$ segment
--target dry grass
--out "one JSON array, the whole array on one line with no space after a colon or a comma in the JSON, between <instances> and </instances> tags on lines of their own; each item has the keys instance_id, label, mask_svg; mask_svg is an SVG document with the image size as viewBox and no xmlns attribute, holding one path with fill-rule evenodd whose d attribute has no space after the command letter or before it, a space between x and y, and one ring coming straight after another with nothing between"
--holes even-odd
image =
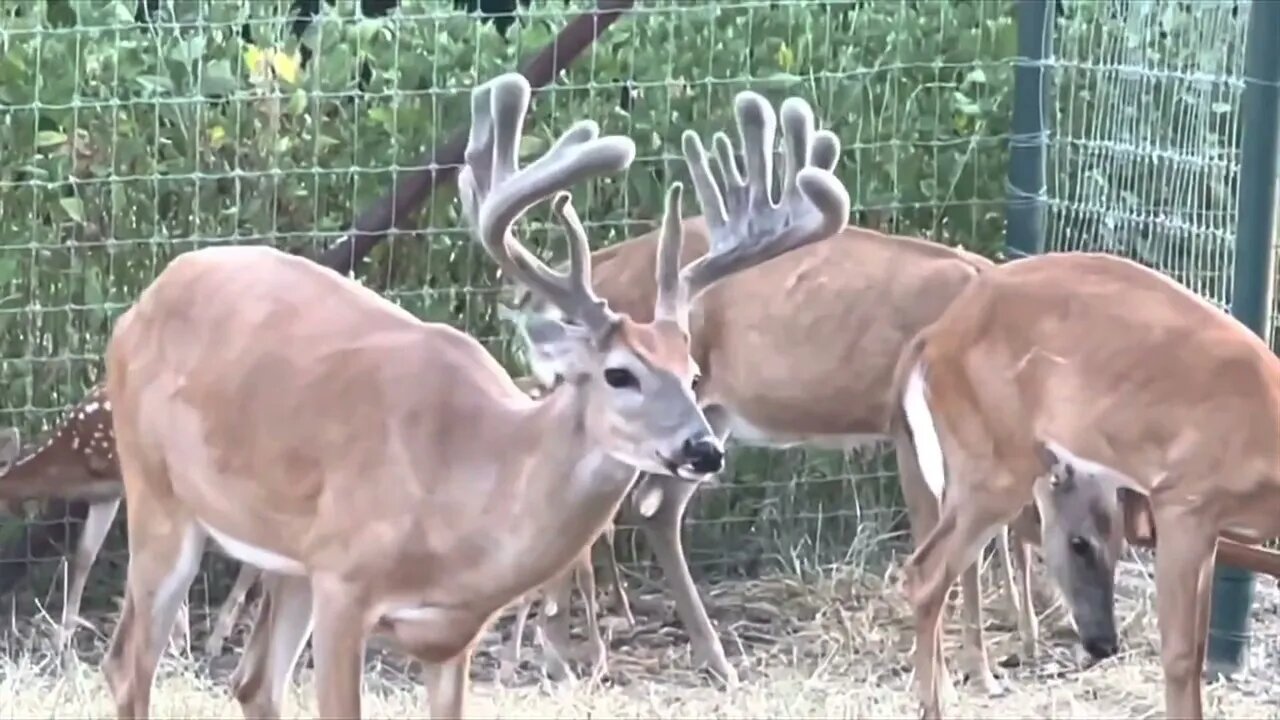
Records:
<instances>
[{"instance_id":1,"label":"dry grass","mask_svg":"<svg viewBox=\"0 0 1280 720\"><path fill-rule=\"evenodd\" d=\"M671 609L657 598L642 598L643 618L635 631L614 623L610 679L604 686L573 682L554 686L534 680L517 688L502 688L492 684L493 649L504 633L496 629L478 652L469 712L474 717L747 717L900 718L914 715L907 654L912 642L907 609L890 570L880 575L846 569L801 580L779 576L750 582L724 583L710 589L708 600L731 654L744 672L743 684L731 693L717 690L689 671L686 637L673 625ZM1063 627L1060 611L1045 618L1046 656L1035 667L1005 670L1009 693L1001 698L975 697L975 690L962 684L948 710L953 717L1140 718L1159 715L1163 700L1149 579L1144 564L1130 561L1122 568L1119 611L1125 626L1126 650L1120 657L1085 670L1074 669L1070 640L1051 630ZM95 665L85 662L63 677L41 653L23 650L0 668L0 718L113 717L109 698ZM1274 667L1280 650L1280 601L1273 581L1260 581L1254 626L1256 640L1249 675L1207 688L1207 715L1237 718L1280 718L1280 687ZM154 698L157 717L239 717L238 707L230 700L224 681L232 656L209 665L166 659ZM371 651L366 683L366 714L375 717L422 717L425 713L424 694L411 669L396 664L395 656ZM1001 595L992 593L988 599L992 658L997 661L1014 652L1016 642ZM285 709L287 716L314 716L310 668L303 668ZM948 623L951 653L958 642L958 622Z\"/></svg>"}]
</instances>

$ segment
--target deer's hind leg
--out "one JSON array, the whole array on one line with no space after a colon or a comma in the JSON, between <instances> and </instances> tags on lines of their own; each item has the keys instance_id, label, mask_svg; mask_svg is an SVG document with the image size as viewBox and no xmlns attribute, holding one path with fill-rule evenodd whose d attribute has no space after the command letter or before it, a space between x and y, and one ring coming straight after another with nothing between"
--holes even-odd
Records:
<instances>
[{"instance_id":1,"label":"deer's hind leg","mask_svg":"<svg viewBox=\"0 0 1280 720\"><path fill-rule=\"evenodd\" d=\"M961 575L963 639L960 664L964 673L972 683L988 696L995 697L1003 695L1006 689L994 674L984 638L981 582L979 570L980 553ZM895 449L903 493L907 506L914 544L918 549L939 522L940 500L932 491L923 476L910 436L901 427L895 434ZM952 691L950 679L944 675L937 679L944 694Z\"/></svg>"},{"instance_id":2,"label":"deer's hind leg","mask_svg":"<svg viewBox=\"0 0 1280 720\"><path fill-rule=\"evenodd\" d=\"M311 632L313 620L313 600L310 581L307 577L264 573L262 595L244 653L231 679L233 692L246 718L278 718L293 670ZM259 574L255 571L251 577L256 579ZM243 568L253 568L247 564Z\"/></svg>"},{"instance_id":3,"label":"deer's hind leg","mask_svg":"<svg viewBox=\"0 0 1280 720\"><path fill-rule=\"evenodd\" d=\"M103 671L116 703L119 718L149 718L151 691L158 662L167 644L176 617L185 603L190 585L198 570L206 540L205 531L174 496L168 469L163 462L148 457L138 442L128 416L121 417L122 408L118 404L115 424L118 458L129 506L127 515L129 559L122 612L103 662Z\"/></svg>"},{"instance_id":4,"label":"deer's hind leg","mask_svg":"<svg viewBox=\"0 0 1280 720\"><path fill-rule=\"evenodd\" d=\"M156 668L169 639L169 635L199 566L205 542L205 532L189 517L173 514L174 509L147 498L131 499L132 506L129 515L129 537L130 555L125 596L121 615L103 663L103 670L116 702L119 718L149 718L149 701Z\"/></svg>"},{"instance_id":5,"label":"deer's hind leg","mask_svg":"<svg viewBox=\"0 0 1280 720\"><path fill-rule=\"evenodd\" d=\"M74 553L67 567L67 593L62 613L59 642L65 661L69 661L73 655L71 644L76 627L84 622L80 617L80 608L89 573L105 541L107 535L116 517L122 497L90 504Z\"/></svg>"},{"instance_id":6,"label":"deer's hind leg","mask_svg":"<svg viewBox=\"0 0 1280 720\"><path fill-rule=\"evenodd\" d=\"M999 472L994 467L956 462L958 466L948 479L949 488L943 496L938 523L912 555L905 568L906 593L914 611L916 623L915 667L923 718L941 717L941 696L946 676L941 650L941 622L948 591L958 578L973 566L985 546L1030 498L1030 484L1025 485L1025 493L1018 492L1017 481L987 483L973 481L984 474ZM1007 491L998 492L991 489L998 486Z\"/></svg>"}]
</instances>

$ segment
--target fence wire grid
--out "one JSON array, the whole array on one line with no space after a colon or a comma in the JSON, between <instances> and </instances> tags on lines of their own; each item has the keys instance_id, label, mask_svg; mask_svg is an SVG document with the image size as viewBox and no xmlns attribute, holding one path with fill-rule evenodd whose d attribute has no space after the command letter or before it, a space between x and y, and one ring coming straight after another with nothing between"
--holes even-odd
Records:
<instances>
[{"instance_id":1,"label":"fence wire grid","mask_svg":"<svg viewBox=\"0 0 1280 720\"><path fill-rule=\"evenodd\" d=\"M591 2L533 2L506 18L430 0L196 2L13 0L0 9L0 144L7 160L0 181L0 420L32 437L51 427L98 377L111 322L173 256L198 246L261 242L315 256L426 151L466 122L470 88L530 57ZM637 141L637 159L621 182L591 184L576 203L595 244L606 245L655 227L666 180L679 175L678 136L688 127L704 135L731 127L732 95L751 88L774 100L800 93L844 143L838 171L852 195L855 224L954 244L994 257L1002 249L1016 32L1012 2L859 0L782 3L760 0L702 3L656 0L638 4L535 100L526 143L542 148L573 121L587 116ZM1054 5L1058 54L1050 63L1056 93L1049 164L1050 248L1104 250L1140 259L1223 304L1229 299L1246 3L1156 3L1061 0ZM736 449L722 483L700 492L687 517L686 548L696 574L753 574L766 564L841 562L859 533L903 532L895 473L888 454ZM358 278L421 317L449 322L479 337L514 372L520 363L494 310L495 270L462 232L450 185L424 207L416 231L393 234L359 269ZM0 523L1 564L32 566L24 596L59 605L59 554L27 545L22 520ZM121 586L126 555L118 527L92 576L85 607L110 607ZM233 563L206 572L205 590L215 602L231 583ZM627 561L644 564L644 548L622 539ZM557 249L534 222L530 236L542 251Z\"/></svg>"}]
</instances>

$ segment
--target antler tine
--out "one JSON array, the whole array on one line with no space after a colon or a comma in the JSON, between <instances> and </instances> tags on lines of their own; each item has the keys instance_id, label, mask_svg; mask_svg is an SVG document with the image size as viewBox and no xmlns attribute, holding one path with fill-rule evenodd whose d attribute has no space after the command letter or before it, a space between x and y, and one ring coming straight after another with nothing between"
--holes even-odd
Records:
<instances>
[{"instance_id":1,"label":"antler tine","mask_svg":"<svg viewBox=\"0 0 1280 720\"><path fill-rule=\"evenodd\" d=\"M620 136L599 137L599 127L591 120L581 120L566 131L544 155L524 169L519 169L516 158L521 136L521 125L532 94L527 80L518 74L509 72L475 89L472 98L472 126L465 158L467 163L459 179L460 194L473 234L505 274L557 305L567 315L593 328L610 319L603 303L591 292L584 259L566 275L556 273L518 242L510 231L513 225L532 205L593 176L625 170L634 159L635 147L631 139ZM586 235L571 208L572 223L566 222L572 254L586 247ZM567 197L559 206L560 210L569 207Z\"/></svg>"},{"instance_id":2,"label":"antler tine","mask_svg":"<svg viewBox=\"0 0 1280 720\"><path fill-rule=\"evenodd\" d=\"M810 151L810 165L833 173L839 158L840 148L839 139L832 131L822 130L815 135L812 147Z\"/></svg>"},{"instance_id":3,"label":"antler tine","mask_svg":"<svg viewBox=\"0 0 1280 720\"><path fill-rule=\"evenodd\" d=\"M663 219L658 242L658 253L656 273L657 291L655 307L655 319L674 321L687 330L687 314L681 310L687 305L684 293L685 287L680 278L680 261L683 242L683 222L681 212L683 184L675 181L669 187L666 195Z\"/></svg>"},{"instance_id":4,"label":"antler tine","mask_svg":"<svg viewBox=\"0 0 1280 720\"><path fill-rule=\"evenodd\" d=\"M568 270L564 273L555 273L526 252L515 255L517 262L523 266L528 261L538 262L538 267L529 267L528 271L544 276L546 284L543 290L549 300L563 308L568 303L577 303L576 317L585 327L600 328L607 326L612 318L606 303L595 295L591 282L590 248L587 234L573 205L570 192L561 191L552 200L553 211L566 233L568 244ZM562 294L563 298L557 299L556 293Z\"/></svg>"},{"instance_id":5,"label":"antler tine","mask_svg":"<svg viewBox=\"0 0 1280 720\"><path fill-rule=\"evenodd\" d=\"M846 189L832 173L839 151L839 141L831 132L814 133L814 115L805 100L791 97L782 104L781 113L785 155L785 181L780 204L775 205L771 198L771 157L776 117L766 100L754 92L739 93L735 105L748 178L745 183L738 174L730 142L721 132L714 137L720 180L713 179L704 148L695 132L685 131L682 146L712 236L708 254L685 267L681 274L685 307L713 283L728 276L834 234L847 222L850 202Z\"/></svg>"},{"instance_id":6,"label":"antler tine","mask_svg":"<svg viewBox=\"0 0 1280 720\"><path fill-rule=\"evenodd\" d=\"M759 208L772 208L773 151L777 128L777 117L767 100L757 93L745 91L738 94L735 100L735 108L738 120L738 129L747 173L748 213ZM722 146L726 150L731 150L726 139ZM727 158L732 156L722 152L722 157Z\"/></svg>"}]
</instances>

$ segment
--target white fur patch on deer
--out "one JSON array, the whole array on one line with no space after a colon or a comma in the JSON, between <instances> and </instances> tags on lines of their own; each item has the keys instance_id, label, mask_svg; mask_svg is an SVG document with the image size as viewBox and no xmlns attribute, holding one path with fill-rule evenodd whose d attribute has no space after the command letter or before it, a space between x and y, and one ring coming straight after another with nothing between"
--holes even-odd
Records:
<instances>
[{"instance_id":1,"label":"white fur patch on deer","mask_svg":"<svg viewBox=\"0 0 1280 720\"><path fill-rule=\"evenodd\" d=\"M919 465L924 479L935 496L941 498L946 482L944 458L940 441L932 414L929 408L926 395L927 390L922 365L917 365L911 372L906 385L903 400L903 408L913 437Z\"/></svg>"}]
</instances>

